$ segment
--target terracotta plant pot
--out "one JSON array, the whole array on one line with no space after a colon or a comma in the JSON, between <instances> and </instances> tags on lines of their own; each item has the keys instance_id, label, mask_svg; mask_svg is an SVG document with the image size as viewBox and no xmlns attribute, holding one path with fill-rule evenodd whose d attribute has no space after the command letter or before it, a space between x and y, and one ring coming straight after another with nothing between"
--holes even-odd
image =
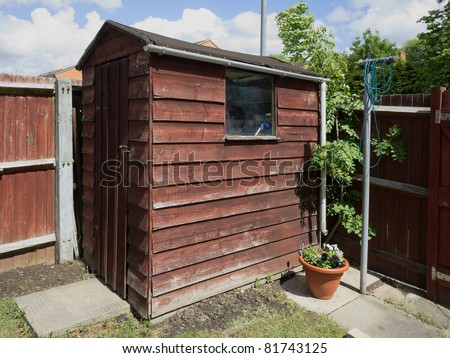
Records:
<instances>
[{"instance_id":1,"label":"terracotta plant pot","mask_svg":"<svg viewBox=\"0 0 450 358\"><path fill-rule=\"evenodd\" d=\"M332 298L340 283L341 278L344 272L349 269L349 265L348 261L344 258L345 264L342 268L330 269L320 268L312 265L304 261L303 257L299 256L300 263L302 264L305 272L308 288L310 292L314 297L325 300L328 300Z\"/></svg>"}]
</instances>

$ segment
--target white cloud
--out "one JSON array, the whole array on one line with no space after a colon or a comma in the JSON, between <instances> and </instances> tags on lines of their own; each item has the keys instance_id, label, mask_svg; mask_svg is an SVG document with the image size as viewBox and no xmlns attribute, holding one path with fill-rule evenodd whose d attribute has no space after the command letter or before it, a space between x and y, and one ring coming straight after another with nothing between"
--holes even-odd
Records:
<instances>
[{"instance_id":1,"label":"white cloud","mask_svg":"<svg viewBox=\"0 0 450 358\"><path fill-rule=\"evenodd\" d=\"M77 62L103 23L98 13L93 11L85 15L87 21L85 27L80 27L74 20L75 11L71 8L59 11L52 15L46 8L38 8L31 12L31 21L19 19L13 16L0 13L0 72L35 75L52 70L71 66Z\"/></svg>"},{"instance_id":2,"label":"white cloud","mask_svg":"<svg viewBox=\"0 0 450 358\"><path fill-rule=\"evenodd\" d=\"M345 8L341 6L337 6L327 17L328 21L331 23L340 23L347 22L356 18L362 15L363 14L362 12L355 9L351 10Z\"/></svg>"},{"instance_id":3,"label":"white cloud","mask_svg":"<svg viewBox=\"0 0 450 358\"><path fill-rule=\"evenodd\" d=\"M347 17L346 26L348 34L354 37L361 35L365 29L369 28L374 31L378 30L381 37L386 38L391 41L401 45L406 41L413 38L420 32L425 31L425 24L416 22L422 17L428 14L429 11L438 7L436 0L379 0L375 2L371 0L349 0L349 8L336 9L337 13L341 12L343 16L348 15L353 12L359 15L355 18Z\"/></svg>"},{"instance_id":4,"label":"white cloud","mask_svg":"<svg viewBox=\"0 0 450 358\"><path fill-rule=\"evenodd\" d=\"M260 14L251 11L240 13L232 19L224 20L208 9L201 8L199 9L185 9L179 19L175 20L170 20L154 17L149 17L142 21L136 23L132 26L167 36L181 39L193 42L203 40L209 38L215 42L220 48L230 50L249 53L258 54L260 45ZM270 14L267 18L267 53L271 54L280 53L282 50L282 44L277 35L278 30L276 24L275 18L276 14Z\"/></svg>"},{"instance_id":5,"label":"white cloud","mask_svg":"<svg viewBox=\"0 0 450 358\"><path fill-rule=\"evenodd\" d=\"M40 6L49 7L53 9L60 9L67 8L75 3L79 3L83 2L97 5L102 8L108 10L114 10L123 7L122 0L0 0L0 7L17 7L27 5L36 5Z\"/></svg>"}]
</instances>

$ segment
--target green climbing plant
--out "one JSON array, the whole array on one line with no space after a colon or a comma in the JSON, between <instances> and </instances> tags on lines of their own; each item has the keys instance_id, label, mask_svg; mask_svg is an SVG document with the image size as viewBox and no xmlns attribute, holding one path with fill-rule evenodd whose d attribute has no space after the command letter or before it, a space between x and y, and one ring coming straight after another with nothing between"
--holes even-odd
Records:
<instances>
[{"instance_id":1,"label":"green climbing plant","mask_svg":"<svg viewBox=\"0 0 450 358\"><path fill-rule=\"evenodd\" d=\"M336 51L332 34L323 26L315 26L313 15L308 12L308 7L305 3L301 2L278 14L276 18L280 37L284 45L284 50L281 57L293 62L302 62L305 67L330 79L327 91L327 144L323 146L316 146L310 163L309 170L326 170L329 181L327 185L327 209L328 215L337 217L336 223L325 238L324 245L332 238L337 228L341 225L349 232L361 236L362 230L362 219L355 206L361 197L361 193L355 190L352 185L362 158L360 147L360 125L356 110L363 110L363 103L359 96L352 94L347 80L348 70L348 62L345 55ZM389 130L388 134L382 138L375 138L373 145L374 150L377 155L388 155L394 159L401 161L405 154L399 139L402 130L398 127ZM376 231L372 226L369 231L369 236L373 237Z\"/></svg>"}]
</instances>

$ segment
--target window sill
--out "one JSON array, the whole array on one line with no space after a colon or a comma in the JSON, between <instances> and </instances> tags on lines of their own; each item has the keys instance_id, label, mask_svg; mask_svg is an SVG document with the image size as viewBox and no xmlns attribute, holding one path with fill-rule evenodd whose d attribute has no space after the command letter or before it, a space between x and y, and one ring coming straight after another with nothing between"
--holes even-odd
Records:
<instances>
[{"instance_id":1,"label":"window sill","mask_svg":"<svg viewBox=\"0 0 450 358\"><path fill-rule=\"evenodd\" d=\"M255 136L235 135L226 135L224 139L226 140L224 141L276 141L276 142L280 141L280 138L276 136Z\"/></svg>"}]
</instances>

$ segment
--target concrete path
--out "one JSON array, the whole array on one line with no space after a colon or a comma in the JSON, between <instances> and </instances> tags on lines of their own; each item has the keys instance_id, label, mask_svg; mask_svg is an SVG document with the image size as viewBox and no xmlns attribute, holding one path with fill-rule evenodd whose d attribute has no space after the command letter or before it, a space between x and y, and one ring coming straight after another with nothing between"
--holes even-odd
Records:
<instances>
[{"instance_id":1,"label":"concrete path","mask_svg":"<svg viewBox=\"0 0 450 358\"><path fill-rule=\"evenodd\" d=\"M295 302L309 310L325 314L352 332L357 332L353 336L360 337L398 338L407 337L411 338L422 337L450 337L450 310L425 299L420 292L406 287L396 288L379 280L381 278L371 274L368 278L369 295L359 295L359 270L351 268L344 275L340 286L331 300L322 300L312 297L308 290L304 273L299 273L282 283L287 295ZM370 290L371 285L374 289Z\"/></svg>"},{"instance_id":2,"label":"concrete path","mask_svg":"<svg viewBox=\"0 0 450 358\"><path fill-rule=\"evenodd\" d=\"M18 305L25 313L25 317L28 322L38 337L57 336L80 327L100 322L106 319L115 317L125 313L130 312L130 306L104 285L95 278L34 293L19 297L15 299Z\"/></svg>"}]
</instances>

